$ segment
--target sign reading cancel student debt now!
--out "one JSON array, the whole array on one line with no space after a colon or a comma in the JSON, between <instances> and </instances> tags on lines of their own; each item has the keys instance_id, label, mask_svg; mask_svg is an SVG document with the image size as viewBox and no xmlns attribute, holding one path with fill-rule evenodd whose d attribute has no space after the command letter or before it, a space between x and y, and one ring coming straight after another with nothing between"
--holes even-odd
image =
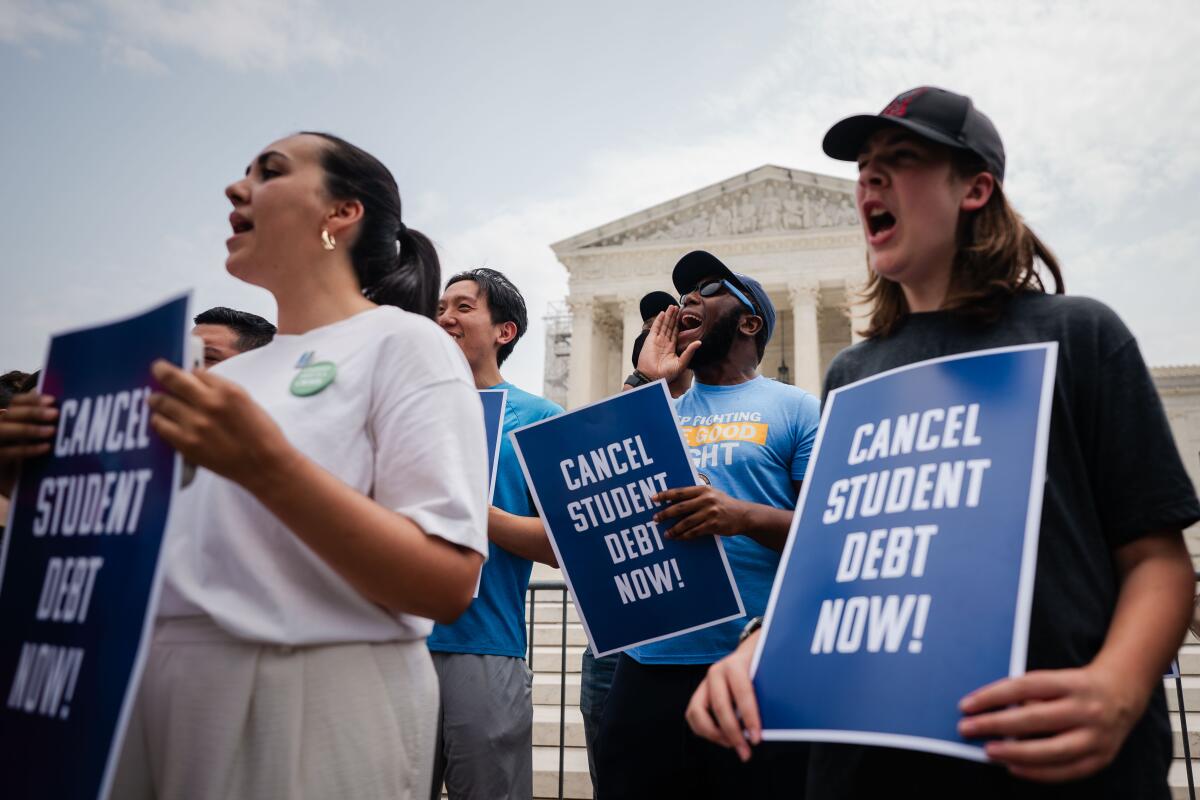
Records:
<instances>
[{"instance_id":1,"label":"sign reading cancel student debt now!","mask_svg":"<svg viewBox=\"0 0 1200 800\"><path fill-rule=\"evenodd\" d=\"M663 490L699 484L687 454L665 384L660 381L513 431L513 440L527 480L596 657L718 624L745 614L721 541L711 536L685 541L669 540L652 517L661 508L650 499Z\"/></svg>"},{"instance_id":2,"label":"sign reading cancel student debt now!","mask_svg":"<svg viewBox=\"0 0 1200 800\"><path fill-rule=\"evenodd\" d=\"M150 428L147 398L156 386L149 369L158 357L182 366L189 319L186 295L128 320L53 336L41 380L41 391L56 398L59 416L51 454L25 462L14 496L0 568L0 782L3 796L93 800L106 795L136 690L152 621L160 548L180 470L177 453Z\"/></svg>"},{"instance_id":3,"label":"sign reading cancel student debt now!","mask_svg":"<svg viewBox=\"0 0 1200 800\"><path fill-rule=\"evenodd\" d=\"M971 691L999 679L1024 673L1057 349L1049 343L974 352L912 364L835 390L828 396L813 456L769 603L764 632L754 656L753 675L766 739L848 742L914 749L984 761L982 743L958 737L959 700Z\"/></svg>"}]
</instances>

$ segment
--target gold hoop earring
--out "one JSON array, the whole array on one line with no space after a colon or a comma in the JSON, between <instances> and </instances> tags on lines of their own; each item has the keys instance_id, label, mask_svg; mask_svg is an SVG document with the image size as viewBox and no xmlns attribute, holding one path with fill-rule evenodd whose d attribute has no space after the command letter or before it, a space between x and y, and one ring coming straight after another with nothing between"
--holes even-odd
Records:
<instances>
[{"instance_id":1,"label":"gold hoop earring","mask_svg":"<svg viewBox=\"0 0 1200 800\"><path fill-rule=\"evenodd\" d=\"M321 240L323 249L327 251L335 250L336 242L335 238L331 235L327 229L322 229Z\"/></svg>"}]
</instances>

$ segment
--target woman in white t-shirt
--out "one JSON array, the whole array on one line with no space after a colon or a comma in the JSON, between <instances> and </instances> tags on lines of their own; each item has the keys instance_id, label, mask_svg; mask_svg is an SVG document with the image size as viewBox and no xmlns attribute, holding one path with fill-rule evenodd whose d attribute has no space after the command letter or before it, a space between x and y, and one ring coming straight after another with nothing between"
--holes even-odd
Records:
<instances>
[{"instance_id":1,"label":"woman in white t-shirt","mask_svg":"<svg viewBox=\"0 0 1200 800\"><path fill-rule=\"evenodd\" d=\"M459 349L431 320L439 284L437 256L427 238L403 225L398 190L390 172L374 157L335 136L303 133L274 142L255 158L244 177L225 190L233 206L227 264L230 274L271 291L278 303L279 335L272 343L192 375L160 361L152 369L166 391L151 398L153 428L199 468L194 482L179 494L164 548L164 584L154 639L116 778L113 796L125 798L417 798L429 792L437 706L436 679L424 641L434 621L451 622L468 606L487 549L484 433L474 381ZM0 457L21 454L9 442L31 430L0 430ZM27 398L19 419L50 408Z\"/></svg>"}]
</instances>

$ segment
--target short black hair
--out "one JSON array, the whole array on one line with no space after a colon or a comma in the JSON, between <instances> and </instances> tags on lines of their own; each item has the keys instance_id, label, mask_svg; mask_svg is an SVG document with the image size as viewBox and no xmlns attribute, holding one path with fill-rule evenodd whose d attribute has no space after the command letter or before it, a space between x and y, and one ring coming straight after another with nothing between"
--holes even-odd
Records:
<instances>
[{"instance_id":1,"label":"short black hair","mask_svg":"<svg viewBox=\"0 0 1200 800\"><path fill-rule=\"evenodd\" d=\"M0 409L7 408L11 402L12 396L23 392L30 375L22 371L16 370L12 370L0 376Z\"/></svg>"},{"instance_id":2,"label":"short black hair","mask_svg":"<svg viewBox=\"0 0 1200 800\"><path fill-rule=\"evenodd\" d=\"M258 315L225 307L215 307L198 314L194 319L194 324L221 325L232 329L238 336L234 346L242 352L258 348L271 342L277 330L276 326Z\"/></svg>"},{"instance_id":3,"label":"short black hair","mask_svg":"<svg viewBox=\"0 0 1200 800\"><path fill-rule=\"evenodd\" d=\"M446 288L455 283L466 280L475 282L488 303L493 324L513 322L518 330L516 336L497 351L497 364L502 365L528 327L527 310L523 296L507 277L496 270L481 267L456 274L445 283Z\"/></svg>"}]
</instances>

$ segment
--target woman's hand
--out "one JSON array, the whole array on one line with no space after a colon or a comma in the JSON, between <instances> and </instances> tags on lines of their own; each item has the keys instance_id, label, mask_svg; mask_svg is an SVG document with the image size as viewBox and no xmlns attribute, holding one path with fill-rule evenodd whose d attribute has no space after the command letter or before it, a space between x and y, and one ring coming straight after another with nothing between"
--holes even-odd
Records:
<instances>
[{"instance_id":1,"label":"woman's hand","mask_svg":"<svg viewBox=\"0 0 1200 800\"><path fill-rule=\"evenodd\" d=\"M750 674L750 667L754 648L761 630L747 637L733 653L712 665L707 675L690 700L685 715L690 727L695 734L724 747L734 749L741 761L746 762L751 756L751 744L758 745L762 740L761 722Z\"/></svg>"},{"instance_id":2,"label":"woman's hand","mask_svg":"<svg viewBox=\"0 0 1200 800\"><path fill-rule=\"evenodd\" d=\"M700 340L694 341L682 353L676 354L678 331L678 321L680 310L678 306L670 306L656 317L648 334L638 359L637 370L652 380L663 378L670 382L686 369L696 351L701 345Z\"/></svg>"},{"instance_id":3,"label":"woman's hand","mask_svg":"<svg viewBox=\"0 0 1200 800\"><path fill-rule=\"evenodd\" d=\"M989 758L1006 766L1018 778L1046 782L1070 781L1092 775L1111 762L1144 709L1145 700L1126 676L1114 675L1094 664L1084 668L1034 671L1015 678L1002 679L967 695L959 705L966 716L959 724L959 734L971 738L996 738L984 745Z\"/></svg>"},{"instance_id":4,"label":"woman's hand","mask_svg":"<svg viewBox=\"0 0 1200 800\"><path fill-rule=\"evenodd\" d=\"M208 371L186 372L163 360L158 360L152 367L152 373L166 391L150 395L149 404L153 412L150 421L154 430L181 453L187 460L237 483L256 493L256 487L280 473L295 452L277 425L241 387Z\"/></svg>"},{"instance_id":5,"label":"woman's hand","mask_svg":"<svg viewBox=\"0 0 1200 800\"><path fill-rule=\"evenodd\" d=\"M10 497L15 483L19 465L24 459L44 455L50 452L59 411L54 406L54 398L33 392L13 396L8 408L0 411L0 495Z\"/></svg>"}]
</instances>

